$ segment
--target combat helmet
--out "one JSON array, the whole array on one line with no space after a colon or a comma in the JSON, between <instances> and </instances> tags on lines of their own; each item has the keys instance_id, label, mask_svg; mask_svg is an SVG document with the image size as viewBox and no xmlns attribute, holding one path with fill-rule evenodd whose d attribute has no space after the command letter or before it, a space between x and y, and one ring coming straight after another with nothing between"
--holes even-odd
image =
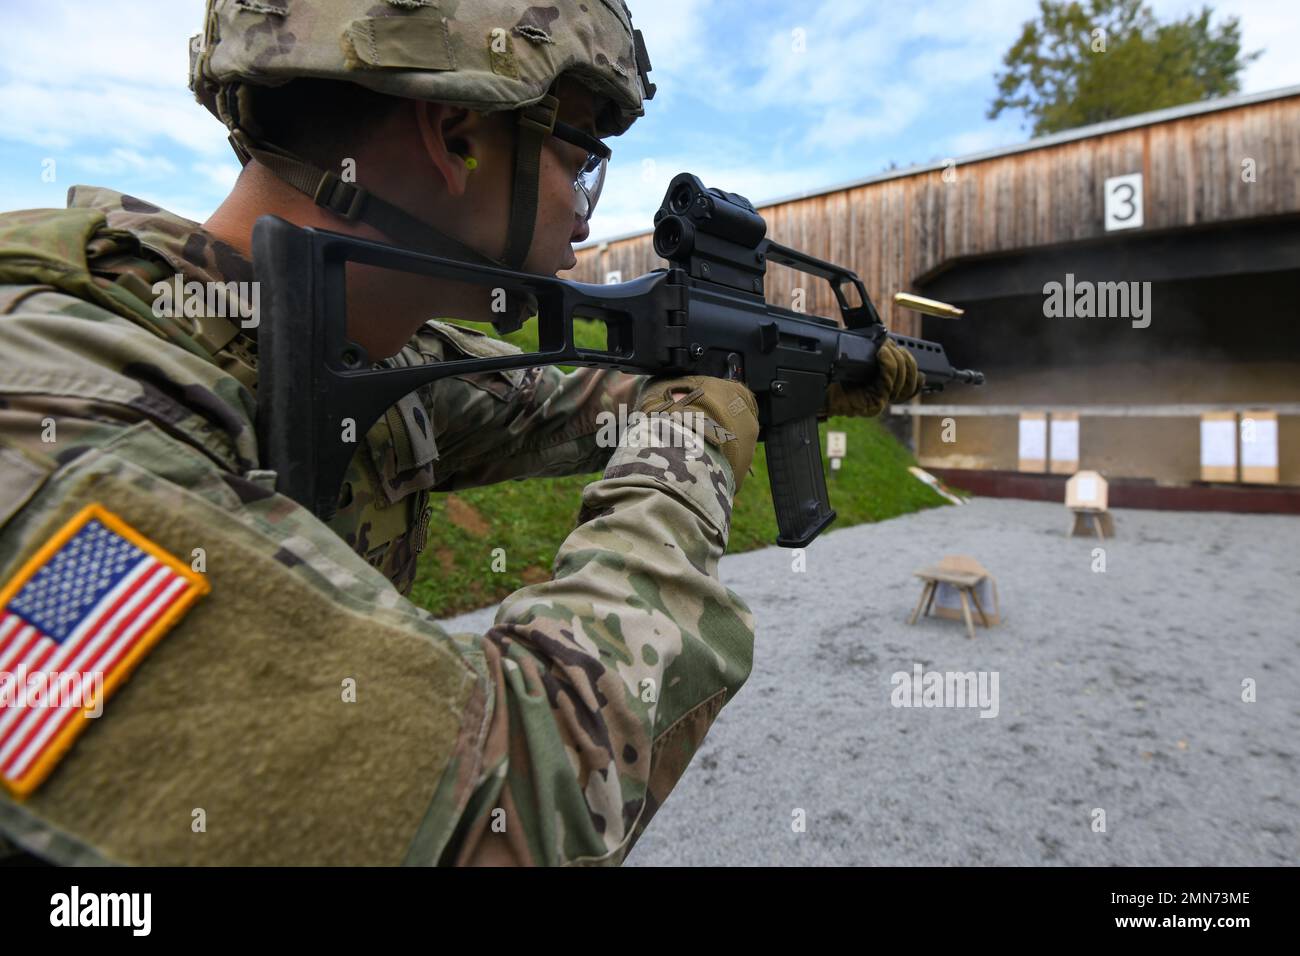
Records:
<instances>
[{"instance_id":1,"label":"combat helmet","mask_svg":"<svg viewBox=\"0 0 1300 956\"><path fill-rule=\"evenodd\" d=\"M541 143L554 129L559 101L551 92L562 73L588 86L602 105L596 116L597 136L621 135L644 112L642 103L656 91L647 74L651 68L640 30L633 29L630 12L622 0L548 0L532 6L509 0L208 0L203 33L190 42L190 87L198 99L229 128L231 143L243 164L253 158L320 205L345 218L368 223L407 248L472 262L519 270L530 246L536 221ZM272 132L257 127L250 87L275 86L308 77L346 81L389 95L447 103L481 112L515 111L516 137L507 249L502 262L481 254L367 190L274 145Z\"/></svg>"}]
</instances>

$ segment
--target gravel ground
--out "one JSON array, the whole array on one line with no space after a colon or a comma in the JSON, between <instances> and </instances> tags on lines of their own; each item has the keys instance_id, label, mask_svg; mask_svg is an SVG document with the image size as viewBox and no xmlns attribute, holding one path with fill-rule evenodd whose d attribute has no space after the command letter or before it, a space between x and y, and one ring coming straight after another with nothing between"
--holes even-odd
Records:
<instances>
[{"instance_id":1,"label":"gravel ground","mask_svg":"<svg viewBox=\"0 0 1300 956\"><path fill-rule=\"evenodd\" d=\"M774 548L724 558L722 580L749 602L759 620L755 664L747 685L724 710L686 773L627 861L628 865L1295 865L1300 852L1300 517L1115 510L1116 538L1105 546L1105 573L1093 571L1095 539L1065 537L1069 514L1058 504L979 498L968 504L830 532L808 549L806 573L791 572L791 552ZM911 572L953 552L974 555L997 577L1003 622L969 640L962 623L931 617L906 625L921 589ZM919 663L924 671L997 672L997 716L981 718L979 708L892 706L892 676ZM448 621L455 630L485 630L494 608ZM1244 703L1242 681L1253 678L1258 700ZM1105 811L1105 832L1093 831L1095 808Z\"/></svg>"}]
</instances>

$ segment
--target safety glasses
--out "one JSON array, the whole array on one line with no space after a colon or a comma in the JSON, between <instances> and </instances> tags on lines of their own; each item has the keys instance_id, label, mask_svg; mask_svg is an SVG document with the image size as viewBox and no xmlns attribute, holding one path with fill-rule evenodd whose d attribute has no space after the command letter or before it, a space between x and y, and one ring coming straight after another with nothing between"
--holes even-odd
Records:
<instances>
[{"instance_id":1,"label":"safety glasses","mask_svg":"<svg viewBox=\"0 0 1300 956\"><path fill-rule=\"evenodd\" d=\"M557 138L586 150L587 158L578 173L573 184L576 215L589 221L603 187L611 149L597 138L570 124L555 121L553 135Z\"/></svg>"}]
</instances>

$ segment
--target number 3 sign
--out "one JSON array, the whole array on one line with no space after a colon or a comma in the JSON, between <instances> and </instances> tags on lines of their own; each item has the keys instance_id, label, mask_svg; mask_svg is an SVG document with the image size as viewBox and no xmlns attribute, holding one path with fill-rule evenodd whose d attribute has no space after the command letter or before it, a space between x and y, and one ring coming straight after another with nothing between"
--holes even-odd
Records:
<instances>
[{"instance_id":1,"label":"number 3 sign","mask_svg":"<svg viewBox=\"0 0 1300 956\"><path fill-rule=\"evenodd\" d=\"M1141 227L1143 223L1143 177L1141 172L1106 179L1104 188L1105 200L1104 218L1106 231Z\"/></svg>"}]
</instances>

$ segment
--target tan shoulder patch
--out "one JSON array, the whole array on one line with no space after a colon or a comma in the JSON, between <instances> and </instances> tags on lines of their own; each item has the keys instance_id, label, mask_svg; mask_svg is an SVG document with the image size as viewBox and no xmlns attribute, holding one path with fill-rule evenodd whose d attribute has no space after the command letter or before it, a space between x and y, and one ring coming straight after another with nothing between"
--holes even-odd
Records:
<instances>
[{"instance_id":1,"label":"tan shoulder patch","mask_svg":"<svg viewBox=\"0 0 1300 956\"><path fill-rule=\"evenodd\" d=\"M0 824L27 845L45 847L49 857L66 862L87 858L147 865L392 865L404 862L468 723L478 728L484 715L469 713L479 677L436 630L401 608L398 595L377 594L367 567L350 572L351 551L333 538L281 536L281 547L248 516L238 516L108 454L89 465L58 473L29 507L22 533L40 539L27 525L59 528L93 499L170 554L189 555L202 548L210 592L158 646L47 780L21 806L0 795Z\"/></svg>"},{"instance_id":2,"label":"tan shoulder patch","mask_svg":"<svg viewBox=\"0 0 1300 956\"><path fill-rule=\"evenodd\" d=\"M103 711L104 703L197 600L209 591L208 581L97 503L86 506L54 533L0 590L0 784L21 800L42 784L74 742Z\"/></svg>"}]
</instances>

